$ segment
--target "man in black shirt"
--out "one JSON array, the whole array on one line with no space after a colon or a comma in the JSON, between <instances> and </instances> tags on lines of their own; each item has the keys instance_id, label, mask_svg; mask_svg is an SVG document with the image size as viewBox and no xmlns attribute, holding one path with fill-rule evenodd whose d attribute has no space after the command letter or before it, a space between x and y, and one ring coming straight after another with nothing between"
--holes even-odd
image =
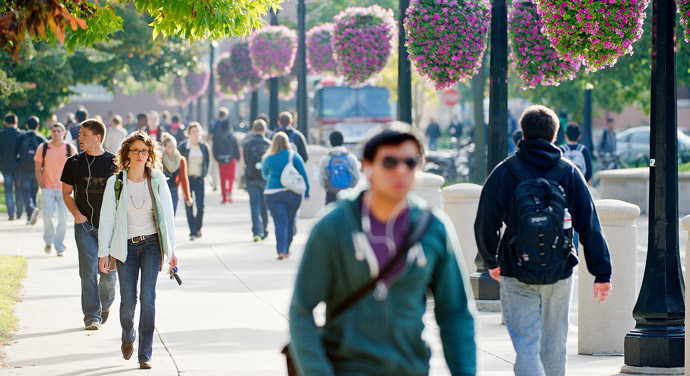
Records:
<instances>
[{"instance_id":1,"label":"man in black shirt","mask_svg":"<svg viewBox=\"0 0 690 376\"><path fill-rule=\"evenodd\" d=\"M250 198L250 205L252 224L253 239L255 242L265 239L268 233L268 214L263 195L266 183L262 176L261 171L262 157L269 148L271 143L265 136L267 125L262 119L256 119L252 125L252 135L247 137L242 143L240 147L240 154L245 167L244 171L246 184L246 189Z\"/></svg>"},{"instance_id":2,"label":"man in black shirt","mask_svg":"<svg viewBox=\"0 0 690 376\"><path fill-rule=\"evenodd\" d=\"M105 125L97 120L90 119L82 122L79 137L79 143L84 152L71 157L66 161L61 178L63 185L63 198L67 207L75 219L75 238L78 250L82 295L81 302L86 330L97 330L108 318L109 310L114 298L116 273L103 274L98 271L98 229L101 206L107 179L115 173L114 155L104 150L102 144L105 134Z\"/></svg>"},{"instance_id":3,"label":"man in black shirt","mask_svg":"<svg viewBox=\"0 0 690 376\"><path fill-rule=\"evenodd\" d=\"M307 142L304 135L298 130L292 127L293 119L292 115L286 111L281 113L280 114L278 120L279 127L277 131L286 133L290 142L302 158L305 163L307 162L309 156L306 148Z\"/></svg>"},{"instance_id":4,"label":"man in black shirt","mask_svg":"<svg viewBox=\"0 0 690 376\"><path fill-rule=\"evenodd\" d=\"M19 168L21 185L21 193L27 215L27 224L34 225L36 222L40 211L38 204L38 182L35 175L35 165L34 158L38 146L47 141L44 137L37 133L39 126L39 119L35 116L31 116L27 122L27 127L28 131L18 137L14 149L14 153Z\"/></svg>"},{"instance_id":5,"label":"man in black shirt","mask_svg":"<svg viewBox=\"0 0 690 376\"><path fill-rule=\"evenodd\" d=\"M21 195L18 164L13 154L17 139L21 136L23 132L17 129L18 120L15 114L10 113L5 116L4 123L5 129L0 132L0 167L4 180L5 197L10 221L21 218L23 210L23 201Z\"/></svg>"}]
</instances>

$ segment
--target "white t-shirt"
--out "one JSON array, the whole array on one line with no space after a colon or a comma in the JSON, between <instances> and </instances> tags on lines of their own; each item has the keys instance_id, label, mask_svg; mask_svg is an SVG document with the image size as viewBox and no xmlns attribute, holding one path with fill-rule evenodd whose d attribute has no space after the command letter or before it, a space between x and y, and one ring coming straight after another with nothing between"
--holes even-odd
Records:
<instances>
[{"instance_id":1,"label":"white t-shirt","mask_svg":"<svg viewBox=\"0 0 690 376\"><path fill-rule=\"evenodd\" d=\"M127 234L128 239L139 236L151 235L157 233L155 222L151 197L148 187L148 183L146 179L138 183L133 182L127 179L127 191L128 195L127 200Z\"/></svg>"}]
</instances>

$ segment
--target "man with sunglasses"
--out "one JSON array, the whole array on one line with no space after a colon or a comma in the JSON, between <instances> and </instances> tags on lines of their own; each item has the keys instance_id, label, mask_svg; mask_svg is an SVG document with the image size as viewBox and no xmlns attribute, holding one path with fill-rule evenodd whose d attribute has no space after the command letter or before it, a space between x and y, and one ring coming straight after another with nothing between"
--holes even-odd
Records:
<instances>
[{"instance_id":1,"label":"man with sunglasses","mask_svg":"<svg viewBox=\"0 0 690 376\"><path fill-rule=\"evenodd\" d=\"M423 152L421 139L408 124L393 123L377 130L364 145L363 171L371 186L365 191L354 192L336 202L312 230L300 265L290 309L291 353L301 374L311 375L360 374L429 374L430 349L421 336L424 325L422 317L426 310L426 292L431 291L434 297L436 320L439 326L446 360L452 375L476 375L476 350L473 312L474 304L461 258L456 258L459 246L452 224L441 212L434 211L429 226L418 241L401 257L395 258L407 236L421 220L426 204L411 192ZM330 313L358 289L377 277L382 272L384 278L339 316L331 320ZM323 329L314 324L313 308L324 301L329 314ZM391 260L399 260L392 265L391 273L383 273Z\"/></svg>"}]
</instances>

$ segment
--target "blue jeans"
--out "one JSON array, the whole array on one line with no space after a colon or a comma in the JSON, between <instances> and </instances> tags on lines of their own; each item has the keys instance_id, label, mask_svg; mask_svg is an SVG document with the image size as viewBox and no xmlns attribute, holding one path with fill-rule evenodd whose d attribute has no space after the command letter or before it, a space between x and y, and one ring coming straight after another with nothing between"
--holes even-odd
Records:
<instances>
[{"instance_id":1,"label":"blue jeans","mask_svg":"<svg viewBox=\"0 0 690 376\"><path fill-rule=\"evenodd\" d=\"M44 225L43 238L46 245L54 245L57 252L60 253L64 252L66 248L64 244L64 240L66 231L67 209L63 199L61 190L44 188L42 191L41 205L43 213L43 219ZM52 216L57 212L57 229L55 230L52 220Z\"/></svg>"},{"instance_id":2,"label":"blue jeans","mask_svg":"<svg viewBox=\"0 0 690 376\"><path fill-rule=\"evenodd\" d=\"M262 180L246 180L246 189L249 195L250 200L250 204L252 224L252 232L254 236L266 237L268 223L268 213L263 192L267 183Z\"/></svg>"},{"instance_id":3,"label":"blue jeans","mask_svg":"<svg viewBox=\"0 0 690 376\"><path fill-rule=\"evenodd\" d=\"M295 217L301 203L302 199L301 195L288 191L284 191L276 193L264 195L264 199L273 219L275 230L275 234L277 242L277 250L278 254L288 254L290 246L293 240L295 224Z\"/></svg>"},{"instance_id":4,"label":"blue jeans","mask_svg":"<svg viewBox=\"0 0 690 376\"><path fill-rule=\"evenodd\" d=\"M515 376L564 376L566 368L566 346L569 322L568 317L572 287L572 276L568 278L549 285L532 285L523 283L512 277L501 276L500 289L500 294L505 322L515 350L517 354L514 370Z\"/></svg>"},{"instance_id":5,"label":"blue jeans","mask_svg":"<svg viewBox=\"0 0 690 376\"><path fill-rule=\"evenodd\" d=\"M39 187L35 174L31 173L22 172L20 173L21 189L22 197L27 215L27 219L30 217L34 210L38 208L37 196Z\"/></svg>"},{"instance_id":6,"label":"blue jeans","mask_svg":"<svg viewBox=\"0 0 690 376\"><path fill-rule=\"evenodd\" d=\"M177 213L176 212L176 209L179 198L179 190L177 186L174 187L170 186L169 185L172 200L173 206L173 214Z\"/></svg>"},{"instance_id":7,"label":"blue jeans","mask_svg":"<svg viewBox=\"0 0 690 376\"><path fill-rule=\"evenodd\" d=\"M23 198L22 200L20 181L18 172L12 173L7 173L3 172L5 196L9 217L10 219L18 218L22 215L23 209Z\"/></svg>"},{"instance_id":8,"label":"blue jeans","mask_svg":"<svg viewBox=\"0 0 690 376\"><path fill-rule=\"evenodd\" d=\"M116 277L115 273L105 274L99 271L98 264L98 229L87 222L79 224L75 224L75 238L78 252L79 270L81 282L81 300L82 310L84 314L84 323L88 325L93 322L102 322L101 312L108 311L114 300Z\"/></svg>"},{"instance_id":9,"label":"blue jeans","mask_svg":"<svg viewBox=\"0 0 690 376\"><path fill-rule=\"evenodd\" d=\"M155 291L158 274L161 266L161 252L158 237L155 236L135 244L128 242L126 263L117 260L117 269L119 278L121 299L120 312L120 322L122 329L122 343L131 344L135 341L136 334L134 327L134 317L137 300L137 283L141 272L141 279L139 331L138 362L147 362L151 360L153 338L155 323L155 301L156 295Z\"/></svg>"},{"instance_id":10,"label":"blue jeans","mask_svg":"<svg viewBox=\"0 0 690 376\"><path fill-rule=\"evenodd\" d=\"M190 235L199 235L203 224L204 202L204 182L203 178L197 177L189 177L190 189L194 204L191 206L185 206L189 228L190 228ZM196 215L194 215L194 206L196 206Z\"/></svg>"}]
</instances>

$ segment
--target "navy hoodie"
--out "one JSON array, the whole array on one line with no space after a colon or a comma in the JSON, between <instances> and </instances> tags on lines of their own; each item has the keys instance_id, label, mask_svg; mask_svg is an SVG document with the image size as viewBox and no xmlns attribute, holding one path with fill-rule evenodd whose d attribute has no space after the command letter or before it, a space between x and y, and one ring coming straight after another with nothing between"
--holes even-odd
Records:
<instances>
[{"instance_id":1,"label":"navy hoodie","mask_svg":"<svg viewBox=\"0 0 690 376\"><path fill-rule=\"evenodd\" d=\"M514 193L519 181L509 169L505 161L497 165L488 177L481 194L475 225L475 235L479 252L485 265L490 269L501 267L501 276L515 277L513 270L515 266L506 259L503 248L499 250L500 233L502 225L508 219ZM593 201L583 177L575 165L568 161L572 168L558 181L566 193L568 209L572 216L573 227L579 235L579 240L582 244L587 267L597 283L610 282L611 268L610 257ZM535 140L520 140L516 154L527 170L535 177L544 177L558 162L562 157L561 149L543 139ZM569 267L560 279L564 279L572 275L572 269L577 263L576 258L571 258Z\"/></svg>"}]
</instances>

